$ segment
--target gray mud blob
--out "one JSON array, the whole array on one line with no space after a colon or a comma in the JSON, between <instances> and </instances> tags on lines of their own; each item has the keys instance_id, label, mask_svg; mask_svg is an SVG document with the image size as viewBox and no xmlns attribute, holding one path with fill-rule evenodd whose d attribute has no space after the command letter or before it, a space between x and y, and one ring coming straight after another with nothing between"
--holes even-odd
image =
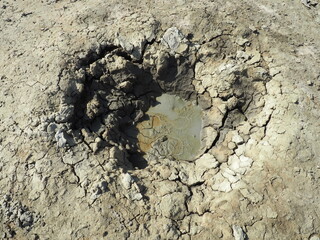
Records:
<instances>
[{"instance_id":1,"label":"gray mud blob","mask_svg":"<svg viewBox=\"0 0 320 240\"><path fill-rule=\"evenodd\" d=\"M147 112L148 120L141 122L137 125L138 131L138 144L141 151L147 153L161 157L173 157L173 159L190 161L195 159L198 154L201 145L200 134L202 127L202 119L201 108L190 102L184 100L177 96L166 94L164 94L156 99L158 104L150 108Z\"/></svg>"}]
</instances>

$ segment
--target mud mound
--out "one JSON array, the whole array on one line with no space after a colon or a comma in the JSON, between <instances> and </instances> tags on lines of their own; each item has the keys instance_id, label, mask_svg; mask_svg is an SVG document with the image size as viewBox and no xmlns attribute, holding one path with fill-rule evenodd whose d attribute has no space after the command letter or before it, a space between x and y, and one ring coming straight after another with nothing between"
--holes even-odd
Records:
<instances>
[{"instance_id":1,"label":"mud mound","mask_svg":"<svg viewBox=\"0 0 320 240\"><path fill-rule=\"evenodd\" d=\"M267 239L318 239L320 222L316 211L319 207L319 170L317 157L319 153L319 63L320 44L318 40L319 6L316 1L293 1L289 4L263 0L258 2L240 1L149 1L121 2L96 0L80 1L58 0L26 3L22 1L4 2L0 8L1 24L0 101L0 239L7 239Z\"/></svg>"}]
</instances>

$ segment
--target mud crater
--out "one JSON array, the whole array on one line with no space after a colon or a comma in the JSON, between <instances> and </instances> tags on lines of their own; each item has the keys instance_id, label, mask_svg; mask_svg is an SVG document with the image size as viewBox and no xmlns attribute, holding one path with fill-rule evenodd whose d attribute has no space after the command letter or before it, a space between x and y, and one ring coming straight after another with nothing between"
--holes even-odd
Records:
<instances>
[{"instance_id":1,"label":"mud crater","mask_svg":"<svg viewBox=\"0 0 320 240\"><path fill-rule=\"evenodd\" d=\"M214 75L210 85L202 86L206 82L198 77L201 67L197 68L198 61L196 55L198 50L190 45L187 51L182 54L175 54L161 47L161 43L154 42L152 46L146 46L143 59L133 60L127 52L120 47L112 45L101 46L77 60L76 66L72 73L68 72L68 83L64 91L64 103L70 111L65 111L70 115L59 117L69 124L70 130L68 135L77 143L84 143L96 154L109 148L115 146L125 154L127 168L146 168L150 159L161 159L165 158L174 160L193 161L205 153L212 152L216 144L223 143L226 134L230 130L235 130L239 123L247 120L251 110L256 111L262 108L252 107L252 103L263 95L265 84L264 79L254 79L248 74L248 70L234 67L238 63L228 64L220 72L226 71L227 79L214 80ZM63 115L63 110L58 115Z\"/></svg>"}]
</instances>

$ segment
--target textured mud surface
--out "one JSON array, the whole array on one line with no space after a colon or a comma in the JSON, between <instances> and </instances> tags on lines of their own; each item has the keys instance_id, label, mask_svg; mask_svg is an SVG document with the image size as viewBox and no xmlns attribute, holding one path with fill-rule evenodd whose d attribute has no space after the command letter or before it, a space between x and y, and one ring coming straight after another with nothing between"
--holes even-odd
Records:
<instances>
[{"instance_id":1,"label":"textured mud surface","mask_svg":"<svg viewBox=\"0 0 320 240\"><path fill-rule=\"evenodd\" d=\"M320 160L319 98L320 94L319 40L320 6L319 1L299 1L282 2L265 0L255 1L141 1L135 2L91 0L80 1L58 0L34 1L2 1L0 11L0 232L0 239L249 239L291 239L316 240L320 238L319 200Z\"/></svg>"},{"instance_id":2,"label":"textured mud surface","mask_svg":"<svg viewBox=\"0 0 320 240\"><path fill-rule=\"evenodd\" d=\"M156 99L157 101L156 105L150 108L146 113L148 119L143 121L136 126L139 132L137 136L139 147L143 153L153 152L155 156L166 158L174 158L174 160L194 160L199 153L201 144L201 140L200 138L202 127L202 119L201 108L176 96L167 94L163 94Z\"/></svg>"}]
</instances>

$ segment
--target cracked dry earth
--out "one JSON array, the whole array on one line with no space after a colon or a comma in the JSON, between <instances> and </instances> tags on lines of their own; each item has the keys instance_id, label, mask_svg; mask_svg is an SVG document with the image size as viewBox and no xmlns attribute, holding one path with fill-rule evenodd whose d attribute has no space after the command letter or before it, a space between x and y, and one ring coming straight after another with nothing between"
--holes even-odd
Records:
<instances>
[{"instance_id":1,"label":"cracked dry earth","mask_svg":"<svg viewBox=\"0 0 320 240\"><path fill-rule=\"evenodd\" d=\"M53 0L6 1L0 0L0 27L0 232L0 239L232 239L291 239L320 240L319 188L320 178L320 104L320 32L320 4L318 0L302 1L251 0L239 1L180 0L175 2L164 0L153 1Z\"/></svg>"}]
</instances>

